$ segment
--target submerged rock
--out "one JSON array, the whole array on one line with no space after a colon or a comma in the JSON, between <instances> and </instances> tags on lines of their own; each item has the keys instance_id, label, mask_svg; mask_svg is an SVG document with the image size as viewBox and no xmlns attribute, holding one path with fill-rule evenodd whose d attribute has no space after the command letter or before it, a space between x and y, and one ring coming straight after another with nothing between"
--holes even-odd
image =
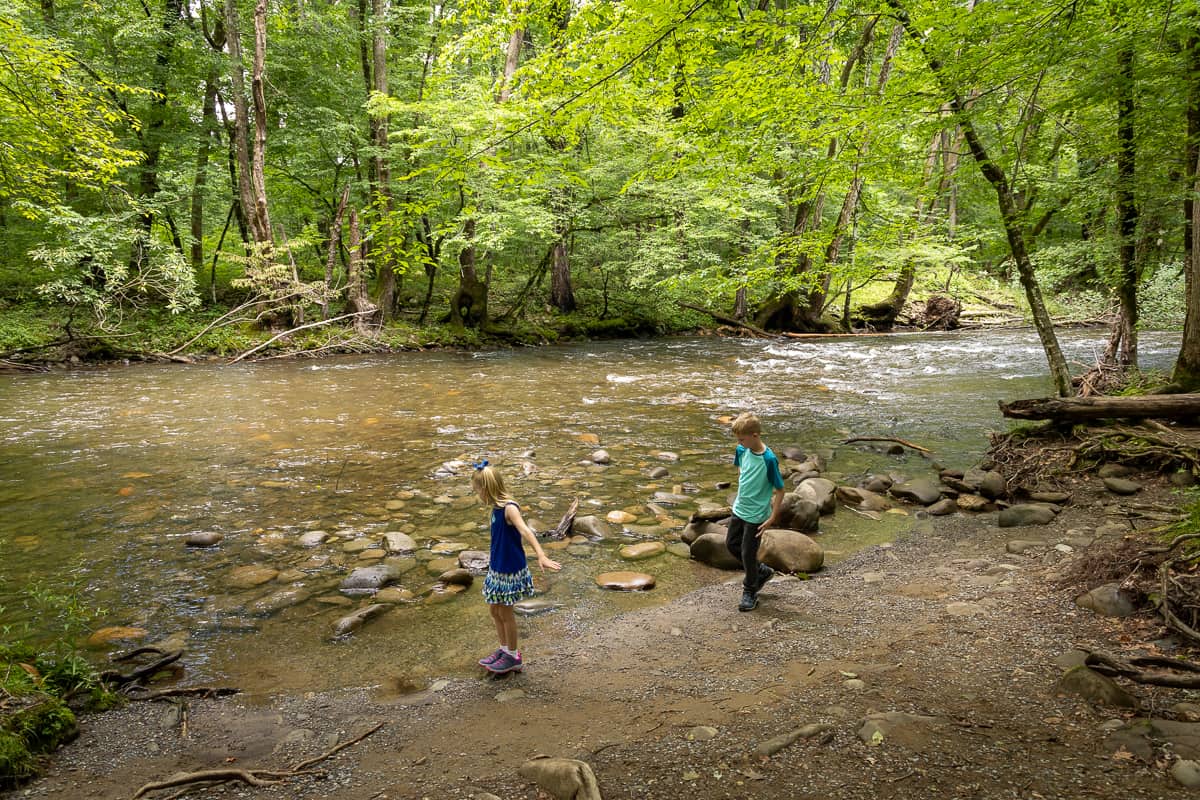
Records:
<instances>
[{"instance_id":1,"label":"submerged rock","mask_svg":"<svg viewBox=\"0 0 1200 800\"><path fill-rule=\"evenodd\" d=\"M622 591L637 591L653 589L657 582L653 576L643 573L624 571L599 574L596 578L596 582L601 588Z\"/></svg>"}]
</instances>

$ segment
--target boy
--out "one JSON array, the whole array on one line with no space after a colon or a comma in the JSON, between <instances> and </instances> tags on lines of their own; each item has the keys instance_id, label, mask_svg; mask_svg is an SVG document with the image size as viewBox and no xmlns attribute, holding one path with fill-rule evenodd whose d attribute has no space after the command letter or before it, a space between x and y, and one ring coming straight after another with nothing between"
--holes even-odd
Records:
<instances>
[{"instance_id":1,"label":"boy","mask_svg":"<svg viewBox=\"0 0 1200 800\"><path fill-rule=\"evenodd\" d=\"M762 441L760 420L753 414L748 412L738 416L732 423L732 430L738 442L734 462L739 469L738 489L727 534L726 545L730 552L741 561L745 571L744 591L737 609L742 612L752 611L758 604L757 596L763 585L773 577L775 571L757 560L761 532L773 525L779 514L784 495L784 486L777 457Z\"/></svg>"}]
</instances>

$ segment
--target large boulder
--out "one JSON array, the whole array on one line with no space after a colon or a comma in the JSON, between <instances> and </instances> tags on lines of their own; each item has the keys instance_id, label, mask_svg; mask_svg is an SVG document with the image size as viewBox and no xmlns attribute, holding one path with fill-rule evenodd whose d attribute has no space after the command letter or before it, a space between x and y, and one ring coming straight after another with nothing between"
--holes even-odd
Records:
<instances>
[{"instance_id":1,"label":"large boulder","mask_svg":"<svg viewBox=\"0 0 1200 800\"><path fill-rule=\"evenodd\" d=\"M397 567L389 564L378 564L355 569L340 584L340 590L348 594L365 593L370 593L400 579L401 573Z\"/></svg>"},{"instance_id":2,"label":"large boulder","mask_svg":"<svg viewBox=\"0 0 1200 800\"><path fill-rule=\"evenodd\" d=\"M603 540L611 536L612 531L608 523L592 514L578 517L573 520L571 528L572 533L581 535L593 541Z\"/></svg>"},{"instance_id":3,"label":"large boulder","mask_svg":"<svg viewBox=\"0 0 1200 800\"><path fill-rule=\"evenodd\" d=\"M977 468L967 469L961 481L973 492L993 500L1004 496L1007 492L1007 485L1003 475L993 470L984 470Z\"/></svg>"},{"instance_id":4,"label":"large boulder","mask_svg":"<svg viewBox=\"0 0 1200 800\"><path fill-rule=\"evenodd\" d=\"M824 552L820 545L805 534L792 530L770 529L762 533L758 555L758 560L777 570L789 573L811 573L819 570L823 566Z\"/></svg>"},{"instance_id":5,"label":"large boulder","mask_svg":"<svg viewBox=\"0 0 1200 800\"><path fill-rule=\"evenodd\" d=\"M690 548L691 557L700 562L719 569L732 570L739 570L743 568L739 559L730 553L725 543L725 536L713 533L708 533L698 537L692 542Z\"/></svg>"},{"instance_id":6,"label":"large boulder","mask_svg":"<svg viewBox=\"0 0 1200 800\"><path fill-rule=\"evenodd\" d=\"M792 491L784 495L777 523L780 528L785 528L805 533L816 532L819 527L820 510L816 504Z\"/></svg>"},{"instance_id":7,"label":"large boulder","mask_svg":"<svg viewBox=\"0 0 1200 800\"><path fill-rule=\"evenodd\" d=\"M810 477L798 485L792 493L803 499L808 500L816 505L821 515L829 515L835 512L837 503L836 492L837 488L833 481L819 477Z\"/></svg>"},{"instance_id":8,"label":"large boulder","mask_svg":"<svg viewBox=\"0 0 1200 800\"><path fill-rule=\"evenodd\" d=\"M881 494L862 488L839 486L836 491L837 499L848 505L855 506L867 511L885 511L894 506L892 501Z\"/></svg>"},{"instance_id":9,"label":"large boulder","mask_svg":"<svg viewBox=\"0 0 1200 800\"><path fill-rule=\"evenodd\" d=\"M1002 510L998 517L998 524L1001 528L1048 524L1054 520L1056 515L1054 510L1050 506L1042 504L1018 504Z\"/></svg>"},{"instance_id":10,"label":"large boulder","mask_svg":"<svg viewBox=\"0 0 1200 800\"><path fill-rule=\"evenodd\" d=\"M707 534L715 534L721 536L723 540L727 533L727 526L708 521L693 521L688 524L680 534L680 539L687 544L691 545L700 537Z\"/></svg>"},{"instance_id":11,"label":"large boulder","mask_svg":"<svg viewBox=\"0 0 1200 800\"><path fill-rule=\"evenodd\" d=\"M916 479L908 482L894 484L888 491L893 497L925 506L929 506L941 499L941 491L932 481L921 479Z\"/></svg>"}]
</instances>

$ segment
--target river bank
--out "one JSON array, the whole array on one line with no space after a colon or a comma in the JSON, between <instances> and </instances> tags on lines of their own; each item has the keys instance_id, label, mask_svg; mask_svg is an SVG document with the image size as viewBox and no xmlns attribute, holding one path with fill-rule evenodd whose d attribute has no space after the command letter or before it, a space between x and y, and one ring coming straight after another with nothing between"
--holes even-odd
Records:
<instances>
[{"instance_id":1,"label":"river bank","mask_svg":"<svg viewBox=\"0 0 1200 800\"><path fill-rule=\"evenodd\" d=\"M1070 488L1073 500L1050 526L1000 530L994 513L923 519L893 544L865 549L809 581L782 579L770 582L755 613L738 614L735 580L696 590L664 606L633 611L553 639L532 637L523 644L530 666L505 681L450 676L415 694L388 680L386 667L357 689L189 701L185 706L145 702L84 720L82 737L53 757L48 776L6 797L129 798L144 784L183 771L218 768L284 769L385 723L373 734L314 767L325 775L293 777L276 786L217 790L227 796L273 798L536 797L536 787L518 773L522 763L538 754L582 759L594 770L603 798L825 797L852 800L880 797L1161 797L1182 791L1168 773L1175 755L1136 742L1119 731L1144 711L1099 707L1060 690L1059 682L1077 646L1123 653L1143 650L1181 656L1184 650L1147 611L1122 621L1100 617L1073 604L1080 587L1063 583L1075 561L1138 532L1126 505L1089 476ZM1138 686L1130 689L1156 717L1183 718L1169 709L1186 693ZM1181 500L1165 483L1152 478L1137 502L1172 506ZM811 735L764 757L763 743L810 725ZM1012 555L1011 540L1040 541Z\"/></svg>"}]
</instances>

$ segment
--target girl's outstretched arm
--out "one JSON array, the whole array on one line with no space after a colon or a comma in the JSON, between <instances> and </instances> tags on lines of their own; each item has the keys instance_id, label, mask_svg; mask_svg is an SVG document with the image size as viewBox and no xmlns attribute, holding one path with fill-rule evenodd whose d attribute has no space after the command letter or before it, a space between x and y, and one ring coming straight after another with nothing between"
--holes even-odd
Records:
<instances>
[{"instance_id":1,"label":"girl's outstretched arm","mask_svg":"<svg viewBox=\"0 0 1200 800\"><path fill-rule=\"evenodd\" d=\"M523 519L518 507L514 504L508 504L505 508L505 515L506 521L513 525L518 531L523 539L535 552L539 567L544 571L545 569L560 570L562 565L549 558L542 548L536 536Z\"/></svg>"}]
</instances>

